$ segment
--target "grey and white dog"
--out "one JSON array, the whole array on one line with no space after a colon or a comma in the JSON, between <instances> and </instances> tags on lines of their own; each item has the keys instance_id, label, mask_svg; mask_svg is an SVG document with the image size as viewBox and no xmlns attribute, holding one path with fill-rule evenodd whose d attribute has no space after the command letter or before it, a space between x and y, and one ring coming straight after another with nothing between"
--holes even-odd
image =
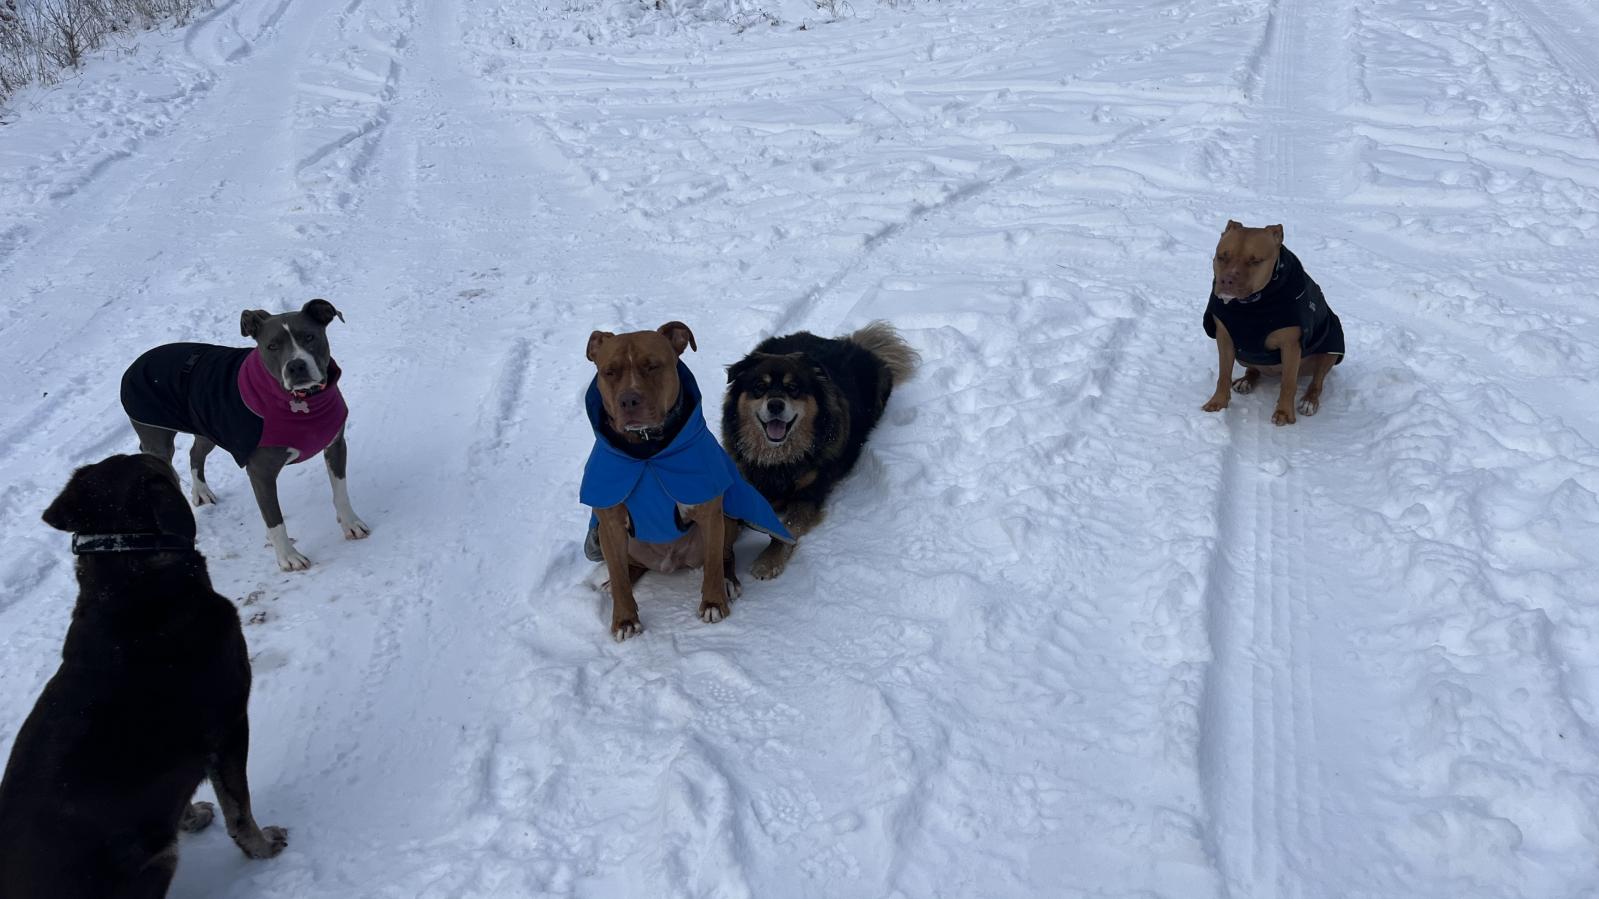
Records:
<instances>
[{"instance_id":1,"label":"grey and white dog","mask_svg":"<svg viewBox=\"0 0 1599 899\"><path fill-rule=\"evenodd\" d=\"M371 531L351 507L346 484L347 445L343 431L348 411L338 385L341 370L332 358L326 335L327 324L343 315L324 299L312 299L298 311L274 315L264 310L245 310L241 315L241 335L255 340L255 347L241 348L192 343L167 344L144 353L123 375L121 399L144 452L171 463L178 431L195 435L190 454L193 504L200 506L217 502L205 478L205 459L214 447L221 446L247 471L279 565L284 570L303 570L311 564L288 536L278 498L277 478L284 467L323 453L331 483L336 516L347 540L365 538Z\"/></svg>"}]
</instances>

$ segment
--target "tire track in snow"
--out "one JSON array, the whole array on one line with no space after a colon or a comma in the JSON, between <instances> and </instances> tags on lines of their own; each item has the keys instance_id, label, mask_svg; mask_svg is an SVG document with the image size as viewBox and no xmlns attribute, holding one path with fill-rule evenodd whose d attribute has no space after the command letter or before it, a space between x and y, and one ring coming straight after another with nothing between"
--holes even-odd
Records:
<instances>
[{"instance_id":1,"label":"tire track in snow","mask_svg":"<svg viewBox=\"0 0 1599 899\"><path fill-rule=\"evenodd\" d=\"M1269 423L1278 382L1266 378L1256 392L1238 397L1225 412L1229 435L1218 488L1217 532L1209 576L1203 590L1213 655L1205 680L1199 758L1210 821L1209 845L1227 896L1237 899L1288 899L1317 893L1311 865L1320 830L1320 773L1315 761L1315 697L1302 644L1311 604L1302 581L1306 567L1303 517L1306 513L1301 473L1288 469L1287 456L1314 420L1304 417L1284 430ZM1331 31L1347 9L1316 7L1301 0L1278 0L1270 10L1252 75L1260 94L1255 181L1267 197L1281 200L1285 218L1301 197L1329 200L1338 192L1337 172L1347 169L1337 147L1348 127L1335 114L1340 100L1342 41L1331 41Z\"/></svg>"}]
</instances>

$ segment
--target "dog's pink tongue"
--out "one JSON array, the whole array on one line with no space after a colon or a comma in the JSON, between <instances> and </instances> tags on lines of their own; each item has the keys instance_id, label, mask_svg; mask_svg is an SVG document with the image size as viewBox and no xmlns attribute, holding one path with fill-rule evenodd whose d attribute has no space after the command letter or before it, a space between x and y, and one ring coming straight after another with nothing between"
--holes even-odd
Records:
<instances>
[{"instance_id":1,"label":"dog's pink tongue","mask_svg":"<svg viewBox=\"0 0 1599 899\"><path fill-rule=\"evenodd\" d=\"M776 419L766 422L765 431L768 438L775 441L782 440L786 435L788 428L788 423Z\"/></svg>"}]
</instances>

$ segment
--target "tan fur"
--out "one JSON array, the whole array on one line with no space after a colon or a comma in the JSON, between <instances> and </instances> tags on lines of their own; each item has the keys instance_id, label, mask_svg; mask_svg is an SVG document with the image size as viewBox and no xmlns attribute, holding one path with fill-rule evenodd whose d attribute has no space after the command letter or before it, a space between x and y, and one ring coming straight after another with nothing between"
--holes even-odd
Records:
<instances>
[{"instance_id":1,"label":"tan fur","mask_svg":"<svg viewBox=\"0 0 1599 899\"><path fill-rule=\"evenodd\" d=\"M1219 241L1213 259L1214 290L1222 297L1246 297L1264 288L1271 278L1283 245L1283 226L1279 224L1260 228L1250 228L1230 219Z\"/></svg>"},{"instance_id":2,"label":"tan fur","mask_svg":"<svg viewBox=\"0 0 1599 899\"><path fill-rule=\"evenodd\" d=\"M912 376L920 363L920 356L887 321L876 320L850 334L845 340L858 346L877 356L890 371L893 386L898 387Z\"/></svg>"},{"instance_id":3,"label":"tan fur","mask_svg":"<svg viewBox=\"0 0 1599 899\"><path fill-rule=\"evenodd\" d=\"M818 405L815 397L803 396L789 400L790 404L800 412L783 444L773 447L767 440L756 411L765 400L746 396L741 402L739 431L737 438L741 454L764 465L783 465L796 460L810 450L815 439L814 426L817 417Z\"/></svg>"}]
</instances>

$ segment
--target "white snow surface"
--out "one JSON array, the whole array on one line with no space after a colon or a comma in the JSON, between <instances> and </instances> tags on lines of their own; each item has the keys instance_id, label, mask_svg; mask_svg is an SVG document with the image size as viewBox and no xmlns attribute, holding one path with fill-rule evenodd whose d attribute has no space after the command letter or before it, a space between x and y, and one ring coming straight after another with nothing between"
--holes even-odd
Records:
<instances>
[{"instance_id":1,"label":"white snow surface","mask_svg":"<svg viewBox=\"0 0 1599 899\"><path fill-rule=\"evenodd\" d=\"M199 532L218 590L238 600L255 666L250 771L258 818L290 828L290 848L275 861L246 861L218 828L183 840L175 897L1404 897L1599 898L1599 306L1599 9L1578 0L855 0L834 17L806 3L457 0L224 0L185 29L146 35L62 85L19 95L0 124L0 468L0 753L55 667L76 589L65 538L37 518L75 466L137 445L116 398L120 372L144 348L178 339L237 344L239 311L329 297L347 316L329 330L352 410L349 492L372 537L344 542L319 462L285 471L282 505L309 572L279 573L244 476L216 454ZM581 408L587 334L687 321L700 347L685 357L716 406L724 368L774 332L841 334L879 317L895 323L925 359L785 574L767 583L746 576L760 539L740 544L745 591L724 623L696 619L698 575L648 575L639 586L644 634L615 645L582 543L577 484L592 439ZM1216 361L1200 326L1211 249L1226 219L1279 223L1346 326L1349 348L1316 417L1271 426L1272 387L1205 415Z\"/></svg>"}]
</instances>

